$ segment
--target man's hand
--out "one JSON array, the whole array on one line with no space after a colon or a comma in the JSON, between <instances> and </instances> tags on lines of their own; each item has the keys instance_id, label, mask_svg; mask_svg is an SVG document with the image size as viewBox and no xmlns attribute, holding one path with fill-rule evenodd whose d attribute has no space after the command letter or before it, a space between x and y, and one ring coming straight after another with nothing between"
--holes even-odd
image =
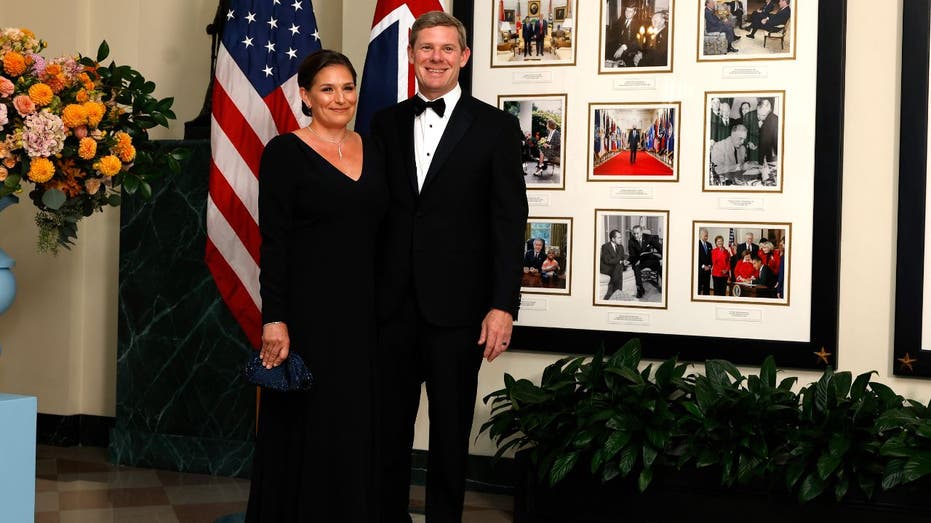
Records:
<instances>
[{"instance_id":1,"label":"man's hand","mask_svg":"<svg viewBox=\"0 0 931 523\"><path fill-rule=\"evenodd\" d=\"M623 55L626 50L627 50L627 46L626 44L622 44L615 52L613 56L616 59L620 59Z\"/></svg>"},{"instance_id":2,"label":"man's hand","mask_svg":"<svg viewBox=\"0 0 931 523\"><path fill-rule=\"evenodd\" d=\"M509 345L512 333L513 319L510 313L497 309L492 309L487 314L482 323L481 333L478 341L478 345L485 345L484 357L490 362L507 349Z\"/></svg>"},{"instance_id":3,"label":"man's hand","mask_svg":"<svg viewBox=\"0 0 931 523\"><path fill-rule=\"evenodd\" d=\"M276 322L264 325L262 335L262 345L260 354L263 364L266 368L270 369L279 365L288 357L290 344L288 330L286 324L281 322Z\"/></svg>"}]
</instances>

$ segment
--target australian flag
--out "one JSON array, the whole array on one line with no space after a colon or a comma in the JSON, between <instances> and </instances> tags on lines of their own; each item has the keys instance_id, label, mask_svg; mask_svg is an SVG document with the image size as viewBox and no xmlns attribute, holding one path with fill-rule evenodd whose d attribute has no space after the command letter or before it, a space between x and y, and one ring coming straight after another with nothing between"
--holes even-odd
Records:
<instances>
[{"instance_id":1,"label":"australian flag","mask_svg":"<svg viewBox=\"0 0 931 523\"><path fill-rule=\"evenodd\" d=\"M413 69L408 61L407 50L410 29L415 19L426 12L445 9L441 0L378 0L375 12L363 73L359 105L356 119L355 130L364 135L368 133L370 123L372 118L377 111L413 96L416 91Z\"/></svg>"}]
</instances>

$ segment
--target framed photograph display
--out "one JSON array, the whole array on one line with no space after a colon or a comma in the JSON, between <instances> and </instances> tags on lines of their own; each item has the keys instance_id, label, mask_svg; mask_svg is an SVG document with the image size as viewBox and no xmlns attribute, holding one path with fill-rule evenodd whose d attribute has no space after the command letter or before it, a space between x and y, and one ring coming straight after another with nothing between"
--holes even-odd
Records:
<instances>
[{"instance_id":1,"label":"framed photograph display","mask_svg":"<svg viewBox=\"0 0 931 523\"><path fill-rule=\"evenodd\" d=\"M573 19L577 14L577 0L521 0L492 0L492 14L489 21L492 28L490 56L491 56L491 67L528 67L566 65L574 65L576 61L576 26Z\"/></svg>"},{"instance_id":2,"label":"framed photograph display","mask_svg":"<svg viewBox=\"0 0 931 523\"><path fill-rule=\"evenodd\" d=\"M789 246L791 223L761 223L701 221L693 221L693 269L692 300L730 303L739 302L763 305L789 305Z\"/></svg>"},{"instance_id":3,"label":"framed photograph display","mask_svg":"<svg viewBox=\"0 0 931 523\"><path fill-rule=\"evenodd\" d=\"M498 95L498 107L518 118L523 136L522 151L522 164L525 176L525 182L528 189L565 189L565 170L566 132L565 128L567 99L567 94L553 95Z\"/></svg>"},{"instance_id":4,"label":"framed photograph display","mask_svg":"<svg viewBox=\"0 0 931 523\"><path fill-rule=\"evenodd\" d=\"M673 68L674 0L601 0L599 31L600 35L599 54L599 73L626 73L671 72Z\"/></svg>"},{"instance_id":5,"label":"framed photograph display","mask_svg":"<svg viewBox=\"0 0 931 523\"><path fill-rule=\"evenodd\" d=\"M525 236L524 257L521 292L535 294L558 294L569 295L571 291L572 217L557 218L533 217L528 219Z\"/></svg>"},{"instance_id":6,"label":"framed photograph display","mask_svg":"<svg viewBox=\"0 0 931 523\"><path fill-rule=\"evenodd\" d=\"M595 210L595 225L594 282L593 305L651 308L666 308L666 265L667 253L665 248L668 231L669 211L611 210Z\"/></svg>"},{"instance_id":7,"label":"framed photograph display","mask_svg":"<svg viewBox=\"0 0 931 523\"><path fill-rule=\"evenodd\" d=\"M792 22L790 42L795 59L733 63L696 60L694 29L699 27L703 12L693 4L659 0L599 0L599 9L566 9L576 28L598 27L600 31L579 31L574 44L584 52L599 52L597 59L582 58L572 67L518 69L492 66L483 60L475 61L462 85L471 85L471 95L493 105L545 98L537 93L566 93L562 126L561 191L527 190L531 216L572 218L572 294L526 292L509 350L592 353L602 347L611 352L630 339L640 338L646 358L677 356L687 361L721 357L740 364L758 364L771 353L781 367L819 368L836 363L839 274L822 268L837 266L839 257L844 63L845 1L805 0L806 15ZM752 231L755 245L765 236L779 252L785 286L774 296L748 283L713 295L712 282L699 293L697 242L703 227L728 240L734 229L734 247ZM666 12L669 59L665 67L648 67L644 61L629 69L637 75L612 75L605 67L606 18L626 16L628 6L647 13ZM755 124L757 132L776 124L775 143L756 169L746 154L747 138L729 153L743 146L740 177L727 170L715 181L711 176L713 139L710 98L727 101L730 128ZM492 52L499 1L455 2L455 13L474 31L473 56ZM638 128L636 164L661 152L668 170L646 173L631 170L631 129ZM629 246L637 224L642 238L651 239L651 261L634 270ZM602 272L602 249L612 243L612 231L629 265L608 263ZM505 0L503 9L514 8L517 19L527 15L526 5L509 6ZM747 133L759 152L761 146L748 128ZM748 123L736 123L742 107ZM529 109L532 132L534 107Z\"/></svg>"},{"instance_id":8,"label":"framed photograph display","mask_svg":"<svg viewBox=\"0 0 931 523\"><path fill-rule=\"evenodd\" d=\"M704 174L703 188L707 191L777 192L782 190L782 150L785 103L785 91L747 91L743 92L705 92L704 161Z\"/></svg>"},{"instance_id":9,"label":"framed photograph display","mask_svg":"<svg viewBox=\"0 0 931 523\"><path fill-rule=\"evenodd\" d=\"M588 181L678 181L677 135L679 127L680 102L666 103L617 103L613 104L595 103L589 104L588 146L592 153L589 158Z\"/></svg>"},{"instance_id":10,"label":"framed photograph display","mask_svg":"<svg viewBox=\"0 0 931 523\"><path fill-rule=\"evenodd\" d=\"M892 367L896 375L931 378L931 278L926 277L931 267L931 254L928 250L931 245L931 228L927 227L927 206L931 199L928 192L927 173L931 160L929 142L929 48L931 44L931 3L927 0L903 2L903 50L907 48L908 60L902 61L899 171L898 182L898 207L897 246L921 246L919 250L900 248L896 257L895 332Z\"/></svg>"},{"instance_id":11,"label":"framed photograph display","mask_svg":"<svg viewBox=\"0 0 931 523\"><path fill-rule=\"evenodd\" d=\"M792 0L742 0L730 1L700 0L696 2L701 13L698 19L697 61L750 61L795 59L796 20L793 9L796 2ZM807 8L809 2L802 0Z\"/></svg>"}]
</instances>

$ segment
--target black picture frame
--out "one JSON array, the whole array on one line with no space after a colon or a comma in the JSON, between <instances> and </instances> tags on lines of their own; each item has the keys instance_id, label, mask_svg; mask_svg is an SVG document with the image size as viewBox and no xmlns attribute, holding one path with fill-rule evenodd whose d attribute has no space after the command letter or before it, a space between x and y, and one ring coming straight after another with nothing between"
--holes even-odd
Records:
<instances>
[{"instance_id":1,"label":"black picture frame","mask_svg":"<svg viewBox=\"0 0 931 523\"><path fill-rule=\"evenodd\" d=\"M929 44L931 37L931 2L927 0L910 0L903 3L902 49L908 49L908 59L902 61L901 82L901 104L898 190L897 241L919 247L918 252L924 253L928 148ZM894 375L931 378L931 355L923 352L921 347L923 307L924 256L900 256L896 260L895 328L892 364Z\"/></svg>"},{"instance_id":2,"label":"black picture frame","mask_svg":"<svg viewBox=\"0 0 931 523\"><path fill-rule=\"evenodd\" d=\"M640 338L645 358L656 359L677 356L690 362L721 357L737 364L759 365L767 355L773 355L779 367L790 368L819 369L829 365L836 367L838 347L839 271L828 271L812 281L810 334L808 342L774 340L771 332L755 340L719 337L659 334L543 327L516 326L509 350L579 354L593 354L601 348L611 353L632 338ZM847 0L819 1L815 136L813 237L821 243L827 241L833 248L819 248L826 258L821 258L827 266L840 266L841 208L843 154L845 51ZM455 2L453 12L466 26L471 39L474 22L475 2ZM472 83L472 70L467 66L460 78L460 83L467 93ZM710 68L720 67L719 63L706 65ZM813 246L798 245L803 249ZM926 0L917 3L927 4Z\"/></svg>"}]
</instances>

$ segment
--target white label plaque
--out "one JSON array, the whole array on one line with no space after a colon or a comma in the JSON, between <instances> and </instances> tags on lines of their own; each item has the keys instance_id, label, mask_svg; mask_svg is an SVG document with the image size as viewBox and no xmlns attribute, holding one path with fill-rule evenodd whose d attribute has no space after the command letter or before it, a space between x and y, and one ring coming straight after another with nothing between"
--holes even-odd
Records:
<instances>
[{"instance_id":1,"label":"white label plaque","mask_svg":"<svg viewBox=\"0 0 931 523\"><path fill-rule=\"evenodd\" d=\"M527 199L529 206L542 206L546 207L550 206L550 198L548 195L544 195L528 194Z\"/></svg>"},{"instance_id":2,"label":"white label plaque","mask_svg":"<svg viewBox=\"0 0 931 523\"><path fill-rule=\"evenodd\" d=\"M748 309L724 308L716 308L716 319L720 321L730 321L751 322L758 323L762 322L762 311L758 310Z\"/></svg>"},{"instance_id":3,"label":"white label plaque","mask_svg":"<svg viewBox=\"0 0 931 523\"><path fill-rule=\"evenodd\" d=\"M632 187L627 186L623 187L612 187L610 195L612 199L654 199L654 192L653 188L645 187Z\"/></svg>"},{"instance_id":4,"label":"white label plaque","mask_svg":"<svg viewBox=\"0 0 931 523\"><path fill-rule=\"evenodd\" d=\"M613 86L614 90L655 90L656 88L655 78L649 77L629 77L625 78L614 79Z\"/></svg>"},{"instance_id":5,"label":"white label plaque","mask_svg":"<svg viewBox=\"0 0 931 523\"><path fill-rule=\"evenodd\" d=\"M543 299L531 298L526 297L528 296L522 296L521 299L520 310L547 311L547 300Z\"/></svg>"},{"instance_id":6,"label":"white label plaque","mask_svg":"<svg viewBox=\"0 0 931 523\"><path fill-rule=\"evenodd\" d=\"M513 83L552 83L552 71L533 71L531 72L515 72L513 75Z\"/></svg>"},{"instance_id":7,"label":"white label plaque","mask_svg":"<svg viewBox=\"0 0 931 523\"><path fill-rule=\"evenodd\" d=\"M722 66L722 78L727 79L765 78L768 78L768 67L761 66L736 65L738 66Z\"/></svg>"},{"instance_id":8,"label":"white label plaque","mask_svg":"<svg viewBox=\"0 0 931 523\"><path fill-rule=\"evenodd\" d=\"M726 197L719 200L719 206L721 209L736 210L753 210L760 211L765 210L765 202L763 198L730 197Z\"/></svg>"},{"instance_id":9,"label":"white label plaque","mask_svg":"<svg viewBox=\"0 0 931 523\"><path fill-rule=\"evenodd\" d=\"M607 317L607 322L613 324L631 325L650 326L650 315L646 313L626 312L610 312Z\"/></svg>"}]
</instances>

